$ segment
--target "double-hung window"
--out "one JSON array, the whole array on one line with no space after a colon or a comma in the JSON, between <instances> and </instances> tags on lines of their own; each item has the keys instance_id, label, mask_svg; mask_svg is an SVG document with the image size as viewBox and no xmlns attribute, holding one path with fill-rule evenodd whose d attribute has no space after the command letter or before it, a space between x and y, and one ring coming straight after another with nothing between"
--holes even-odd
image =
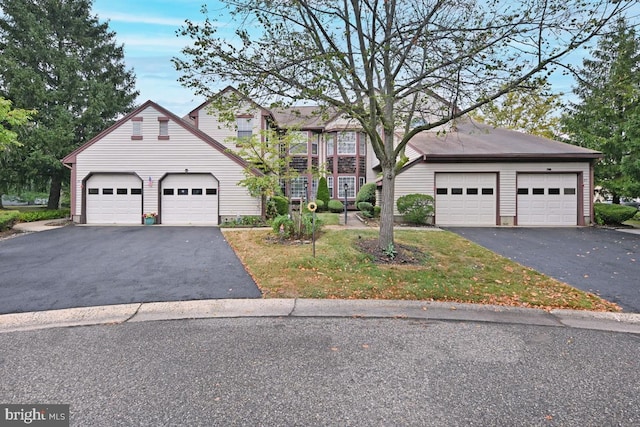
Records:
<instances>
[{"instance_id":1,"label":"double-hung window","mask_svg":"<svg viewBox=\"0 0 640 427\"><path fill-rule=\"evenodd\" d=\"M306 132L294 131L296 132L292 132L290 145L289 152L292 155L306 155L308 152L308 137Z\"/></svg>"},{"instance_id":2,"label":"double-hung window","mask_svg":"<svg viewBox=\"0 0 640 427\"><path fill-rule=\"evenodd\" d=\"M251 138L253 130L253 116L240 116L242 117L237 117L236 121L237 127L237 138Z\"/></svg>"},{"instance_id":3,"label":"double-hung window","mask_svg":"<svg viewBox=\"0 0 640 427\"><path fill-rule=\"evenodd\" d=\"M337 155L356 155L356 132L339 132L337 140Z\"/></svg>"}]
</instances>

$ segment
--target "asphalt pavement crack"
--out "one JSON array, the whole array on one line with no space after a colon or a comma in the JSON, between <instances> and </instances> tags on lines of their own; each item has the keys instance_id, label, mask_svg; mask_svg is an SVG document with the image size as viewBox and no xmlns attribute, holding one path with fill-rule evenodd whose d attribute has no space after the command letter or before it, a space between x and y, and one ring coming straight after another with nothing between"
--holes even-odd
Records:
<instances>
[{"instance_id":1,"label":"asphalt pavement crack","mask_svg":"<svg viewBox=\"0 0 640 427\"><path fill-rule=\"evenodd\" d=\"M138 313L143 304L144 303L139 303L138 306L133 314L126 319L122 322L121 322L122 324L126 323L135 317Z\"/></svg>"}]
</instances>

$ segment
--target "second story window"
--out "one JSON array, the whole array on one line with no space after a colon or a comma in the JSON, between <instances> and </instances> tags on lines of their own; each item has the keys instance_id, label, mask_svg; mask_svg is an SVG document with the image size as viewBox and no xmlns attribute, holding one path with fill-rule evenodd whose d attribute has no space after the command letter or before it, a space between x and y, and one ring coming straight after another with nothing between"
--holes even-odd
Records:
<instances>
[{"instance_id":1,"label":"second story window","mask_svg":"<svg viewBox=\"0 0 640 427\"><path fill-rule=\"evenodd\" d=\"M339 132L337 142L337 155L356 155L356 132Z\"/></svg>"},{"instance_id":2,"label":"second story window","mask_svg":"<svg viewBox=\"0 0 640 427\"><path fill-rule=\"evenodd\" d=\"M132 119L132 134L131 139L134 140L141 140L143 139L142 128L142 117L135 117L133 118Z\"/></svg>"},{"instance_id":3,"label":"second story window","mask_svg":"<svg viewBox=\"0 0 640 427\"><path fill-rule=\"evenodd\" d=\"M333 135L328 135L326 138L327 156L333 156L334 154L334 139Z\"/></svg>"},{"instance_id":4,"label":"second story window","mask_svg":"<svg viewBox=\"0 0 640 427\"><path fill-rule=\"evenodd\" d=\"M306 155L308 151L308 147L307 134L304 132L292 132L289 153L292 155Z\"/></svg>"},{"instance_id":5,"label":"second story window","mask_svg":"<svg viewBox=\"0 0 640 427\"><path fill-rule=\"evenodd\" d=\"M160 117L158 118L159 126L159 130L158 139L161 140L168 140L169 138L169 119L165 117Z\"/></svg>"},{"instance_id":6,"label":"second story window","mask_svg":"<svg viewBox=\"0 0 640 427\"><path fill-rule=\"evenodd\" d=\"M251 138L253 130L253 117L249 116L241 116L236 118L237 130L237 138Z\"/></svg>"}]
</instances>

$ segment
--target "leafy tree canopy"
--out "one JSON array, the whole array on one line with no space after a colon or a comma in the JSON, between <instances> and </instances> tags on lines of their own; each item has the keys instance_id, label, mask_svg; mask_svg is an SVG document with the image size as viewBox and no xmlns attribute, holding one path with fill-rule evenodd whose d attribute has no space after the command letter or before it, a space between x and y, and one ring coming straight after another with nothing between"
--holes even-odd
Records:
<instances>
[{"instance_id":1,"label":"leafy tree canopy","mask_svg":"<svg viewBox=\"0 0 640 427\"><path fill-rule=\"evenodd\" d=\"M573 91L579 100L572 104L563 117L563 124L570 141L577 145L601 151L605 157L595 167L596 183L612 193L615 202L618 202L621 196L636 197L640 195L640 42L634 28L624 20L618 20L608 34L601 38L578 72L578 82Z\"/></svg>"},{"instance_id":2,"label":"leafy tree canopy","mask_svg":"<svg viewBox=\"0 0 640 427\"><path fill-rule=\"evenodd\" d=\"M17 108L35 109L39 112L33 125L22 137L22 155L17 157L25 179L36 179L50 184L49 208L57 207L62 179L68 175L59 160L65 155L112 123L118 116L130 110L137 95L133 71L125 69L123 47L115 44L115 34L109 30L107 23L101 23L91 13L92 0L3 0L0 6L0 95L12 101Z\"/></svg>"},{"instance_id":3,"label":"leafy tree canopy","mask_svg":"<svg viewBox=\"0 0 640 427\"><path fill-rule=\"evenodd\" d=\"M562 105L559 94L552 94L550 84L545 80L536 79L532 84L520 87L495 100L488 103L478 109L472 116L476 119L491 126L511 129L525 133L553 139L558 139L560 120L560 109Z\"/></svg>"},{"instance_id":4,"label":"leafy tree canopy","mask_svg":"<svg viewBox=\"0 0 640 427\"><path fill-rule=\"evenodd\" d=\"M0 97L0 152L4 150L11 145L18 146L22 144L18 141L18 134L14 129L27 123L35 113L35 110L14 109L10 100Z\"/></svg>"},{"instance_id":5,"label":"leafy tree canopy","mask_svg":"<svg viewBox=\"0 0 640 427\"><path fill-rule=\"evenodd\" d=\"M201 95L212 96L220 87L220 82L234 85L244 94L264 105L282 105L311 100L327 108L337 109L349 117L367 134L382 170L381 224L379 246L383 249L393 242L393 217L394 183L398 159L402 159L406 143L418 132L435 129L511 91L538 74L548 72L570 52L590 41L613 18L635 4L636 0L534 0L523 2L493 0L480 2L459 0L373 0L325 1L221 0L232 11L237 29L235 39L217 35L218 23L208 17L202 22L188 22L179 34L191 38L193 43L182 51L186 59L174 58L177 69L182 72L181 82Z\"/></svg>"}]
</instances>

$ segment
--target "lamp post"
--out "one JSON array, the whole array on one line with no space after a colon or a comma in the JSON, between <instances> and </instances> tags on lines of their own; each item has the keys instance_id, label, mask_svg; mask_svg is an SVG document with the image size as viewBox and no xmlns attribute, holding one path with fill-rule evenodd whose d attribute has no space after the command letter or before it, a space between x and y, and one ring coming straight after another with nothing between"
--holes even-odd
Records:
<instances>
[{"instance_id":1,"label":"lamp post","mask_svg":"<svg viewBox=\"0 0 640 427\"><path fill-rule=\"evenodd\" d=\"M304 198L303 203L305 203L309 201L308 186L307 182L305 182L304 185ZM301 211L302 213L302 208Z\"/></svg>"},{"instance_id":2,"label":"lamp post","mask_svg":"<svg viewBox=\"0 0 640 427\"><path fill-rule=\"evenodd\" d=\"M347 224L347 197L348 187L349 189L348 183L345 182L344 187L344 200L345 198L344 206L344 211L345 223L345 227Z\"/></svg>"}]
</instances>

